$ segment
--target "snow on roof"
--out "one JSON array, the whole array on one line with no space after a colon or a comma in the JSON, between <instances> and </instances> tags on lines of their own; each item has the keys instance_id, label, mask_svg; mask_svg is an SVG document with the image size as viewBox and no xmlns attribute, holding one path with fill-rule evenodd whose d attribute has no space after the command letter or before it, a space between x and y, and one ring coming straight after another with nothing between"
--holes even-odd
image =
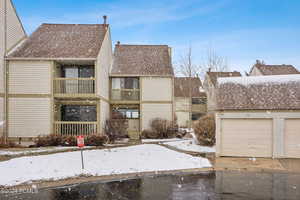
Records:
<instances>
[{"instance_id":1,"label":"snow on roof","mask_svg":"<svg viewBox=\"0 0 300 200\"><path fill-rule=\"evenodd\" d=\"M234 77L218 78L218 83L219 85L228 83L241 84L247 86L247 85L258 84L264 84L269 83L278 84L292 82L299 82L300 80L300 74L294 74L292 75L282 75L264 76L254 76L238 77Z\"/></svg>"},{"instance_id":2,"label":"snow on roof","mask_svg":"<svg viewBox=\"0 0 300 200\"><path fill-rule=\"evenodd\" d=\"M276 75L274 76L259 76L223 78L218 79L217 96L217 109L220 110L300 110L300 75Z\"/></svg>"}]
</instances>

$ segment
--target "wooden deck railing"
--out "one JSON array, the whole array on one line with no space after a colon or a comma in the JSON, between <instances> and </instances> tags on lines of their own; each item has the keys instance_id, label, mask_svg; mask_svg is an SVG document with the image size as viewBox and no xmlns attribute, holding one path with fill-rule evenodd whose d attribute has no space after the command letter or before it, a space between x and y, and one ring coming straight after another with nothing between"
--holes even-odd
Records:
<instances>
[{"instance_id":1,"label":"wooden deck railing","mask_svg":"<svg viewBox=\"0 0 300 200\"><path fill-rule=\"evenodd\" d=\"M140 90L138 89L112 89L111 92L111 99L114 101L138 101L140 96Z\"/></svg>"},{"instance_id":2,"label":"wooden deck railing","mask_svg":"<svg viewBox=\"0 0 300 200\"><path fill-rule=\"evenodd\" d=\"M97 132L97 122L82 122L64 121L57 121L55 122L54 123L54 128L55 134L64 135L76 136L79 135L85 135L96 134Z\"/></svg>"},{"instance_id":3,"label":"wooden deck railing","mask_svg":"<svg viewBox=\"0 0 300 200\"><path fill-rule=\"evenodd\" d=\"M54 93L57 94L64 94L68 95L81 94L94 94L95 92L95 78L55 78L54 81Z\"/></svg>"}]
</instances>

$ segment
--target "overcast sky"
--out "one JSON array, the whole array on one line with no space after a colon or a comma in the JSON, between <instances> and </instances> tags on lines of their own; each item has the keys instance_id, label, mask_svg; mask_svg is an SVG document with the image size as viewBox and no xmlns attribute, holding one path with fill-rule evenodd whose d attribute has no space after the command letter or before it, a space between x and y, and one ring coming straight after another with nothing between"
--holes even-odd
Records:
<instances>
[{"instance_id":1,"label":"overcast sky","mask_svg":"<svg viewBox=\"0 0 300 200\"><path fill-rule=\"evenodd\" d=\"M118 40L122 43L133 44L167 44L173 48L173 59L174 63L178 62L180 55L187 51L188 45L192 46L195 64L202 64L208 48L213 48L219 55L227 58L231 70L248 71L257 58L263 60L268 64L292 64L300 69L300 11L300 0L150 0L144 1L138 0L53 0L49 1L41 0L13 0L18 13L28 34L32 33L41 23L103 23L102 15L107 15L111 28L113 44Z\"/></svg>"}]
</instances>

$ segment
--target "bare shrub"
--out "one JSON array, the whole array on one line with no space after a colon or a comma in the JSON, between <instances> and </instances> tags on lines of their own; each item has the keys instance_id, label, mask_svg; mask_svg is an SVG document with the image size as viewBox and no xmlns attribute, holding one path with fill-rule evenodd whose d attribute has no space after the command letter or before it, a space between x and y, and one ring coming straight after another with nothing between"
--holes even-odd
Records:
<instances>
[{"instance_id":1,"label":"bare shrub","mask_svg":"<svg viewBox=\"0 0 300 200\"><path fill-rule=\"evenodd\" d=\"M51 135L39 136L34 140L35 145L38 147L52 146L56 146L63 145L64 144L62 139L63 139L61 135L51 134L49 134Z\"/></svg>"},{"instance_id":2,"label":"bare shrub","mask_svg":"<svg viewBox=\"0 0 300 200\"><path fill-rule=\"evenodd\" d=\"M211 146L213 146L214 145L216 140L215 137L215 120L214 115L210 114L200 118L194 125L194 128L195 134L198 140L200 145Z\"/></svg>"},{"instance_id":3,"label":"bare shrub","mask_svg":"<svg viewBox=\"0 0 300 200\"><path fill-rule=\"evenodd\" d=\"M142 131L141 137L144 139L157 139L158 136L157 136L156 132L153 131L149 129L146 129Z\"/></svg>"},{"instance_id":4,"label":"bare shrub","mask_svg":"<svg viewBox=\"0 0 300 200\"><path fill-rule=\"evenodd\" d=\"M103 146L103 144L107 142L108 138L107 136L103 135L97 135L93 134L95 135L89 135L85 138L85 142L87 146Z\"/></svg>"},{"instance_id":5,"label":"bare shrub","mask_svg":"<svg viewBox=\"0 0 300 200\"><path fill-rule=\"evenodd\" d=\"M150 123L150 130L143 130L144 134L142 133L143 136L150 139L155 139L170 138L175 137L178 129L176 125L175 127L174 125L171 121L159 118L154 118Z\"/></svg>"},{"instance_id":6,"label":"bare shrub","mask_svg":"<svg viewBox=\"0 0 300 200\"><path fill-rule=\"evenodd\" d=\"M36 147L58 146L77 146L77 136L63 136L59 135L51 134L52 135L38 136L34 142ZM107 140L107 136L98 134L92 134L94 135L90 135L84 136L86 146L102 146Z\"/></svg>"},{"instance_id":7,"label":"bare shrub","mask_svg":"<svg viewBox=\"0 0 300 200\"><path fill-rule=\"evenodd\" d=\"M5 144L4 139L3 137L0 137L0 148L12 148L19 147L21 146L12 141L8 140L7 144L6 142Z\"/></svg>"},{"instance_id":8,"label":"bare shrub","mask_svg":"<svg viewBox=\"0 0 300 200\"><path fill-rule=\"evenodd\" d=\"M74 136L63 136L62 139L62 145L65 146L77 146L77 138Z\"/></svg>"},{"instance_id":9,"label":"bare shrub","mask_svg":"<svg viewBox=\"0 0 300 200\"><path fill-rule=\"evenodd\" d=\"M127 128L128 130L128 121L121 113L117 112L113 112L112 115L111 119L107 120L106 119L105 128L105 132L108 137L109 141L110 142L114 143L116 139L128 137Z\"/></svg>"}]
</instances>

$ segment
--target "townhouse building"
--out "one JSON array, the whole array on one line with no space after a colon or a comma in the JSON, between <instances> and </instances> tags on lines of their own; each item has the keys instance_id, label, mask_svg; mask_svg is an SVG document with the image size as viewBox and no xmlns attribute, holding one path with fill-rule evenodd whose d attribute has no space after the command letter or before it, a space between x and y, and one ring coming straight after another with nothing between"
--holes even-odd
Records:
<instances>
[{"instance_id":1,"label":"townhouse building","mask_svg":"<svg viewBox=\"0 0 300 200\"><path fill-rule=\"evenodd\" d=\"M11 0L0 0L0 135L4 134L6 128L6 124L5 122L7 117L6 114L6 89L5 84L6 86L6 68L5 57L9 51L15 47L18 43L26 38L26 34L18 16L14 6Z\"/></svg>"},{"instance_id":2,"label":"townhouse building","mask_svg":"<svg viewBox=\"0 0 300 200\"><path fill-rule=\"evenodd\" d=\"M156 118L166 119L170 121L174 121L174 75L171 58L171 48L166 45L129 45L121 44L118 42L115 47L114 55L114 59L110 75L111 87L110 99L112 112L122 112L127 119L128 117L129 127L128 131L132 138L138 138L141 131L149 128L151 121Z\"/></svg>"},{"instance_id":3,"label":"townhouse building","mask_svg":"<svg viewBox=\"0 0 300 200\"><path fill-rule=\"evenodd\" d=\"M192 127L193 122L197 120L202 116L206 114L207 110L207 99L206 94L203 89L201 80L197 77L176 77L174 83L175 112L178 125L181 127Z\"/></svg>"},{"instance_id":4,"label":"townhouse building","mask_svg":"<svg viewBox=\"0 0 300 200\"><path fill-rule=\"evenodd\" d=\"M113 53L111 40L110 27L106 22L106 15L103 24L43 24L27 38L20 22L16 23L21 29L14 46L10 45L11 49L2 56L3 65L0 79L7 84L2 86L1 101L1 119L5 120L7 125L2 135L13 140L29 141L38 136L52 134L72 135L103 134L106 120L111 117L112 112L122 113L128 120L129 126L128 131L130 138L138 139L142 130L149 128L151 121L155 118L161 118L174 121L174 75L171 56L171 48L166 45L125 45L118 43ZM15 24L16 20L8 23Z\"/></svg>"}]
</instances>

